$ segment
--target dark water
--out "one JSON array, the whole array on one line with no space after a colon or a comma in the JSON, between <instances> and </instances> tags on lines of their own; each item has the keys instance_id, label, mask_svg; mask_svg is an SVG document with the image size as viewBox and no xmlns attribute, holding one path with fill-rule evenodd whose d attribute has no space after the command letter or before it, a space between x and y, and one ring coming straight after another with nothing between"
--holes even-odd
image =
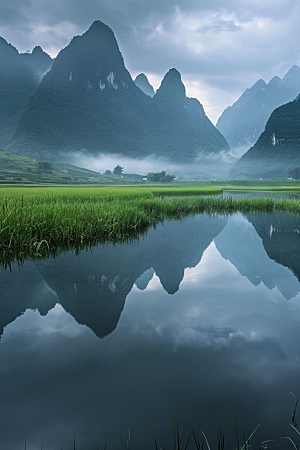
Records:
<instances>
[{"instance_id":1,"label":"dark water","mask_svg":"<svg viewBox=\"0 0 300 450\"><path fill-rule=\"evenodd\" d=\"M212 448L216 448L216 432L223 428L228 449L236 448L234 425L230 402L233 402L241 434L249 435L257 425L261 424L252 441L256 449L262 439L276 439L271 448L294 448L288 440L280 440L280 436L289 436L300 442L290 425L294 399L289 391L300 396L300 217L275 213L269 215L239 214L229 217L201 215L185 219L181 222L171 221L148 233L144 240L127 245L98 247L77 256L70 253L53 260L26 263L20 271L15 265L10 272L0 271L0 449L23 449L26 441L27 449L72 449L75 436L77 449L102 449L107 438L107 449L115 448L114 443L124 431L130 432L132 449L155 449L155 438L159 447L173 448L172 407L186 438L193 427L200 440L200 430L204 429ZM124 438L120 448L126 448Z\"/></svg>"}]
</instances>

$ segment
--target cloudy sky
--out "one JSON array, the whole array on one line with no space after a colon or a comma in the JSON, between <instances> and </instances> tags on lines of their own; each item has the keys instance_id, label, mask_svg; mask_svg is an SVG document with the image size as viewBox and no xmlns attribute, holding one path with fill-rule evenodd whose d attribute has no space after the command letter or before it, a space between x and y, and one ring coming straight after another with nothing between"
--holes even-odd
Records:
<instances>
[{"instance_id":1,"label":"cloudy sky","mask_svg":"<svg viewBox=\"0 0 300 450\"><path fill-rule=\"evenodd\" d=\"M282 77L293 64L300 64L300 0L138 0L46 0L0 0L0 35L22 52L39 45L54 57L70 40L76 34L82 34L94 20L101 20L112 28L116 36L127 67L133 77L143 71L157 89L164 74L172 67L177 68L181 73L189 96L198 98L204 106L207 114L214 123L225 107L233 103L244 90L260 78L268 81L275 75Z\"/></svg>"}]
</instances>

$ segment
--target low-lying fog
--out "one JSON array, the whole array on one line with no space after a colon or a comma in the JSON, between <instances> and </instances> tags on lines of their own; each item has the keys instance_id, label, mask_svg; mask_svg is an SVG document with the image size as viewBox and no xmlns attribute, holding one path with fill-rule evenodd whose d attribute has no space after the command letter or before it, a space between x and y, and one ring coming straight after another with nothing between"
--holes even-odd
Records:
<instances>
[{"instance_id":1,"label":"low-lying fog","mask_svg":"<svg viewBox=\"0 0 300 450\"><path fill-rule=\"evenodd\" d=\"M133 159L120 154L100 154L98 157L79 154L76 154L72 159L71 163L77 166L98 172L103 173L107 170L112 171L118 164L124 168L124 173L146 175L150 172L158 172L165 171L170 174L175 175L180 179L201 179L205 180L216 179L223 179L227 177L230 168L237 160L237 156L228 152L222 151L218 154L200 155L194 162L187 164L171 162L165 158L152 155L143 159Z\"/></svg>"}]
</instances>

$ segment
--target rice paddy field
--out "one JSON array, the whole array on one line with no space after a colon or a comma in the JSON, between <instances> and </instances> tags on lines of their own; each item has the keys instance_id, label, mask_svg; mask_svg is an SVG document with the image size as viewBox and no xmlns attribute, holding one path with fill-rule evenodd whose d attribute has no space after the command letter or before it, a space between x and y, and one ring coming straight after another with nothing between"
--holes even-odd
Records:
<instances>
[{"instance_id":1,"label":"rice paddy field","mask_svg":"<svg viewBox=\"0 0 300 450\"><path fill-rule=\"evenodd\" d=\"M210 214L229 214L239 211L270 211L277 210L300 214L300 202L296 200L274 200L270 198L250 198L234 199L230 197L222 198L222 186L138 186L91 187L86 186L52 187L1 187L0 192L0 264L6 266L15 261L22 261L28 258L38 258L56 255L65 250L74 249L78 251L97 243L112 242L125 242L137 238L152 227L170 218L179 218L191 214L206 212Z\"/></svg>"}]
</instances>

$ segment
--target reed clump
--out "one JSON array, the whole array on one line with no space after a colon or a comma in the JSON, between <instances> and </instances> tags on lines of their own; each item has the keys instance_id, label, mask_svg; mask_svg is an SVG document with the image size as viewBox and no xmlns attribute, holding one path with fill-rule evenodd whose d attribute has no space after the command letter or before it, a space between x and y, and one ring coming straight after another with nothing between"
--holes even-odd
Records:
<instances>
[{"instance_id":1,"label":"reed clump","mask_svg":"<svg viewBox=\"0 0 300 450\"><path fill-rule=\"evenodd\" d=\"M55 255L65 250L74 249L78 251L96 244L106 242L127 242L138 237L149 229L166 219L177 218L196 213L221 214L231 214L239 211L244 212L255 211L260 212L278 210L300 214L300 202L293 200L280 200L276 202L269 198L249 198L235 199L218 195L208 195L208 189L192 189L192 194L188 189L176 188L133 187L105 187L9 188L0 189L0 245L1 255L0 264L6 265L14 261L22 261L27 258L37 258ZM216 194L216 189L212 188L211 194Z\"/></svg>"}]
</instances>

